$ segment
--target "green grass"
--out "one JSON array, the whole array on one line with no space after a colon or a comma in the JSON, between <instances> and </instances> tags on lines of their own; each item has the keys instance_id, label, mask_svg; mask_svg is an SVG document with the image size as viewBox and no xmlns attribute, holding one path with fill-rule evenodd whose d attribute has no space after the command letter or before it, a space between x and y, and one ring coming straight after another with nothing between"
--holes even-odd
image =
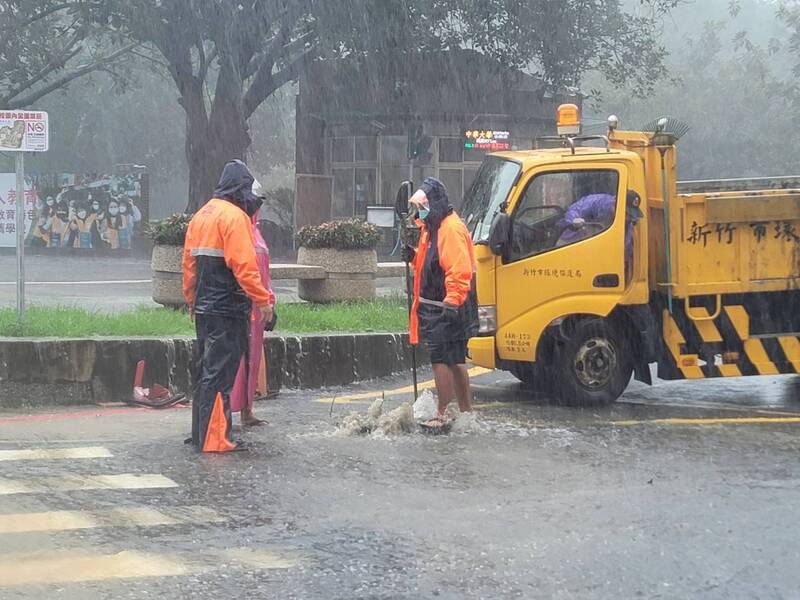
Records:
<instances>
[{"instance_id":1,"label":"green grass","mask_svg":"<svg viewBox=\"0 0 800 600\"><path fill-rule=\"evenodd\" d=\"M27 309L25 322L21 327L17 322L15 309L7 308L0 309L0 337L69 337L114 336L128 337L143 336L177 336L194 334L194 326L187 313L164 308L141 307L132 311L114 314L94 312L72 307L51 308L34 306ZM405 299L399 295L371 301L322 305L299 303L277 305L278 325L276 333L379 332L405 331L408 327Z\"/></svg>"}]
</instances>

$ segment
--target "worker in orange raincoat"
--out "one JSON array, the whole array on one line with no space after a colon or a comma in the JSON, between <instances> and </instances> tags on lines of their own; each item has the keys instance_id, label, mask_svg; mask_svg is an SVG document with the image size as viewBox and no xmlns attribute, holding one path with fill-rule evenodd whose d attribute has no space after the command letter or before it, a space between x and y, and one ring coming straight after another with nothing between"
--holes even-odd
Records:
<instances>
[{"instance_id":1,"label":"worker in orange raincoat","mask_svg":"<svg viewBox=\"0 0 800 600\"><path fill-rule=\"evenodd\" d=\"M443 426L445 409L455 395L461 412L471 411L471 393L466 364L467 340L478 333L477 299L475 285L476 266L472 241L467 228L449 203L446 188L438 179L428 177L410 200L412 208L416 210L421 231L418 248L404 247L402 255L404 260L412 264L414 269L414 298L410 318L410 342L416 345L422 339L430 354L438 398L438 415L428 425L434 427Z\"/></svg>"},{"instance_id":2,"label":"worker in orange raincoat","mask_svg":"<svg viewBox=\"0 0 800 600\"><path fill-rule=\"evenodd\" d=\"M233 442L231 436L230 396L239 364L247 348L249 321L253 304L257 307L264 322L272 321L274 297L263 285L256 257L251 220L263 201L253 191L254 178L245 164L236 160L226 164L212 199L199 209L190 222L186 236L183 258L184 296L194 316L198 341L198 367L192 409L192 443L202 452L225 452L243 448L242 444Z\"/></svg>"}]
</instances>

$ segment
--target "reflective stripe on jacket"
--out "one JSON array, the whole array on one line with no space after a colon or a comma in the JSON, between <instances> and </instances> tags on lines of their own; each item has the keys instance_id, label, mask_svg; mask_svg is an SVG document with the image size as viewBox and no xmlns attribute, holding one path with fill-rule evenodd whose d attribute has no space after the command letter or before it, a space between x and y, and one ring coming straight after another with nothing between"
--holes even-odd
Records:
<instances>
[{"instance_id":1,"label":"reflective stripe on jacket","mask_svg":"<svg viewBox=\"0 0 800 600\"><path fill-rule=\"evenodd\" d=\"M211 200L196 213L190 222L186 236L183 257L183 290L186 301L197 314L205 314L249 318L252 304L251 300L258 305L264 305L272 302L272 297L262 283L255 251L251 220L243 210L228 200L215 198Z\"/></svg>"},{"instance_id":2,"label":"reflective stripe on jacket","mask_svg":"<svg viewBox=\"0 0 800 600\"><path fill-rule=\"evenodd\" d=\"M410 339L412 344L417 344L421 338L431 342L442 342L466 340L477 334L477 304L474 286L474 275L476 268L473 244L467 228L458 216L451 211L436 228L430 229L422 221L420 239L414 261L414 298L410 318ZM420 301L421 298L438 303L445 303L458 307L458 319L450 321L442 318L442 307Z\"/></svg>"}]
</instances>

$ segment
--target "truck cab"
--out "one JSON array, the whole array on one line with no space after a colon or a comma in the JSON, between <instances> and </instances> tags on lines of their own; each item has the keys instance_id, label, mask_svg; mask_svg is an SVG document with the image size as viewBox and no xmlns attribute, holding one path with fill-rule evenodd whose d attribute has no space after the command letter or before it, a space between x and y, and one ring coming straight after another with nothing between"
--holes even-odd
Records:
<instances>
[{"instance_id":1,"label":"truck cab","mask_svg":"<svg viewBox=\"0 0 800 600\"><path fill-rule=\"evenodd\" d=\"M647 263L641 240L647 239L647 220L634 223L626 214L626 200L629 190L646 199L642 158L633 152L600 148L577 148L574 153L562 148L497 154L487 157L479 171L462 213L476 245L478 295L481 315L481 335L469 342L470 359L481 366L508 369L527 383L543 389L552 387L547 369L558 368L554 355L559 340L575 346L574 369L578 382L600 402L620 394L629 379L633 365L620 351L626 332L619 329L621 318L609 318L620 304L647 304ZM602 206L591 211L591 219L577 216L575 208L593 202ZM626 254L626 235L630 244ZM572 223L581 218L579 227Z\"/></svg>"},{"instance_id":2,"label":"truck cab","mask_svg":"<svg viewBox=\"0 0 800 600\"><path fill-rule=\"evenodd\" d=\"M650 363L657 363L662 378L704 377L793 372L800 363L800 323L785 311L773 322L751 318L755 313L768 314L787 300L797 301L799 263L788 255L800 250L750 242L751 224L772 228L794 223L800 232L800 203L796 191L713 194L678 195L675 172L676 136L660 126L649 132L616 131L616 118L611 118L608 136L577 137L575 106L559 112L560 136L547 139L557 147L498 153L486 156L460 212L473 236L476 253L480 331L468 344L470 360L481 367L509 370L531 388L556 396L566 404L593 405L611 402L621 395L632 376L650 384ZM758 336L774 336L774 344L789 349L776 358L754 346ZM772 264L771 280L763 282L746 261ZM703 243L719 248L699 252L697 230L704 233Z\"/></svg>"}]
</instances>

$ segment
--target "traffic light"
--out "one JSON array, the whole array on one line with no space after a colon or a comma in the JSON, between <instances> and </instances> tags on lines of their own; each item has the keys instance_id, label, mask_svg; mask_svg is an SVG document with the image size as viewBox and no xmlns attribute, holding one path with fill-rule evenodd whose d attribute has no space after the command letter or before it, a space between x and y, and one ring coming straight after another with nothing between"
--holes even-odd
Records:
<instances>
[{"instance_id":1,"label":"traffic light","mask_svg":"<svg viewBox=\"0 0 800 600\"><path fill-rule=\"evenodd\" d=\"M429 150L433 141L432 137L425 135L422 125L409 128L408 135L407 158L421 163L429 163L433 155Z\"/></svg>"}]
</instances>

